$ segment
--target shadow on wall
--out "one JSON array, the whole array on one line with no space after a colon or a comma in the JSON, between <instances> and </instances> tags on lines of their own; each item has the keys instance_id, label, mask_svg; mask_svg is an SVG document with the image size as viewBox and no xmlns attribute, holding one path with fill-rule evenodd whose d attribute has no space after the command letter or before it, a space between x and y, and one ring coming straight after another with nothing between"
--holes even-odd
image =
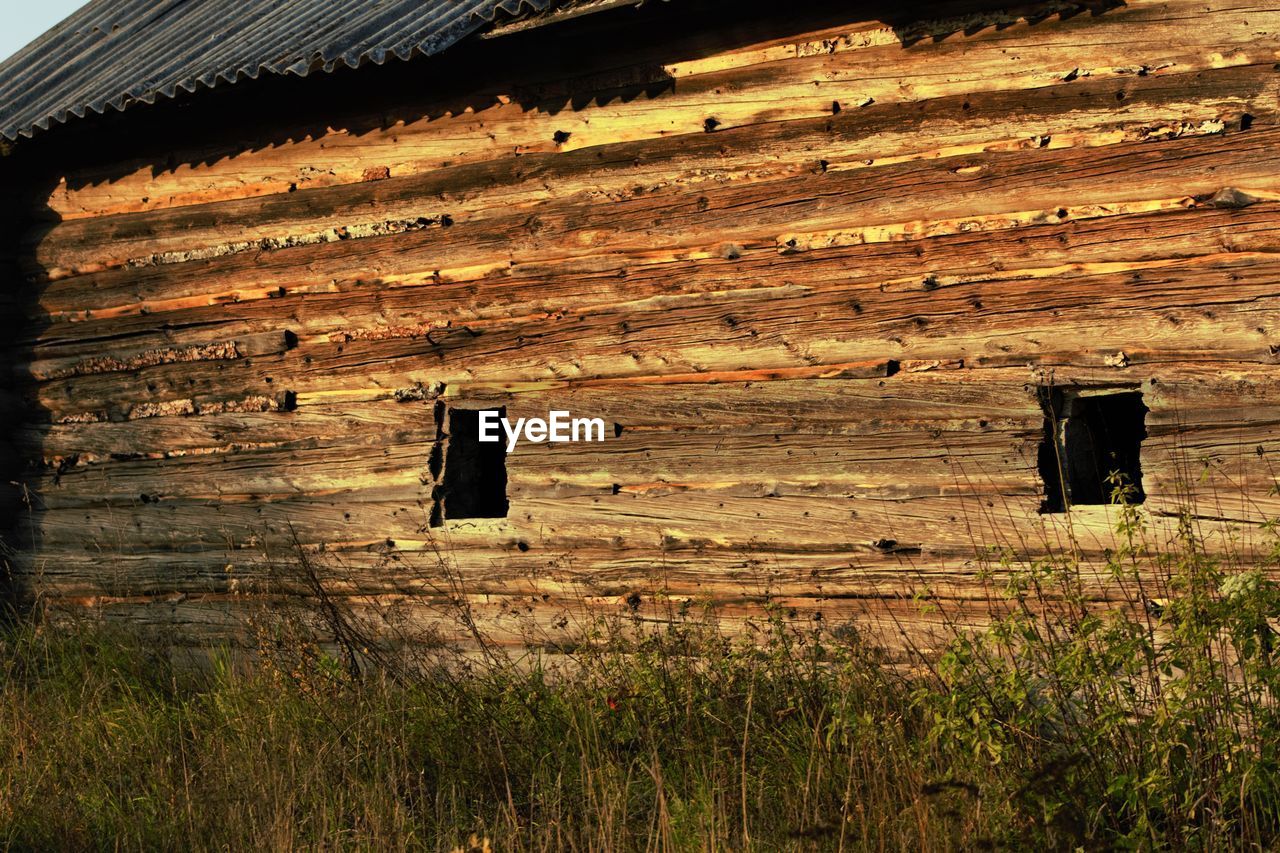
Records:
<instances>
[{"instance_id":1,"label":"shadow on wall","mask_svg":"<svg viewBox=\"0 0 1280 853\"><path fill-rule=\"evenodd\" d=\"M57 181L31 181L38 167L29 158L17 153L0 157L0 196L9 201L0 215L0 283L0 351L6 368L0 381L0 603L0 623L25 615L33 603L31 577L42 544L40 535L43 506L37 484L32 476L41 466L44 455L44 440L50 425L50 414L40 403L37 384L31 371L37 343L49 327L49 318L39 305L43 284L28 277L22 237L32 218L51 215L36 199L47 199Z\"/></svg>"},{"instance_id":2,"label":"shadow on wall","mask_svg":"<svg viewBox=\"0 0 1280 853\"><path fill-rule=\"evenodd\" d=\"M334 116L341 116L340 131L353 137L394 126L492 108L510 99L526 111L535 109L551 115L597 105L652 99L678 86L666 67L756 44L836 29L858 20L883 22L905 47L1027 23L1103 14L1126 4L1121 0L1071 0L1044 3L1029 9L1004 0L966 0L933 10L879 0L854 3L821 2L778 16L776 3L759 0L732 4L719 0L686 0L625 7L491 39L471 39L438 56L299 77L264 78L184 96L56 129L41 137L42 146L56 136L68 189L104 184L149 166L154 178L187 166L210 165L244 152L260 151L301 139L320 139L335 132ZM626 31L631 48L618 46L618 31Z\"/></svg>"}]
</instances>

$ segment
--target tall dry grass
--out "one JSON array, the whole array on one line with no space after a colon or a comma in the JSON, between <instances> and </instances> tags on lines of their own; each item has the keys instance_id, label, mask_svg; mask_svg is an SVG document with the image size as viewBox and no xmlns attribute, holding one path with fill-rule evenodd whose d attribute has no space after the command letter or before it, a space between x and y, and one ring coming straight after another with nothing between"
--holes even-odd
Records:
<instances>
[{"instance_id":1,"label":"tall dry grass","mask_svg":"<svg viewBox=\"0 0 1280 853\"><path fill-rule=\"evenodd\" d=\"M456 615L483 652L463 657L436 643L397 644L328 595L314 558L300 552L284 571L306 610L267 613L256 623L257 655L215 655L204 669L175 663L161 647L121 627L38 619L8 630L0 641L0 844L18 849L319 847L531 850L770 849L1269 849L1280 844L1280 711L1277 706L1280 536L1270 523L1271 550L1242 561L1207 550L1191 513L1180 519L1173 540L1153 542L1146 518L1116 485L1115 544L1105 559L1110 601L1097 602L1074 547L1034 562L997 547L980 555L991 604L990 627L974 632L956 624L946 650L894 661L848 626L796 625L771 610L750 638L728 636L705 609L675 610L658 623L622 615L593 622L555 669L537 655L516 658L487 642L463 607Z\"/></svg>"}]
</instances>

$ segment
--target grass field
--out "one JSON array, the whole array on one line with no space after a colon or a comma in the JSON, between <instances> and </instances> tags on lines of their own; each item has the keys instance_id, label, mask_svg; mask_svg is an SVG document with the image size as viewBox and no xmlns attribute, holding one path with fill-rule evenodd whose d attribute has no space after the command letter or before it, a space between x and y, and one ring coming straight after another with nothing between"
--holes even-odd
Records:
<instances>
[{"instance_id":1,"label":"grass field","mask_svg":"<svg viewBox=\"0 0 1280 853\"><path fill-rule=\"evenodd\" d=\"M1030 566L989 553L989 581L1001 614L988 632L956 632L946 653L890 662L849 628L762 618L750 640L725 636L712 614L693 610L656 624L622 616L602 620L554 671L534 657L395 654L341 612L327 610L320 622L285 618L259 626L260 648L251 656L217 656L207 668L174 665L155 641L117 627L36 616L6 630L0 642L0 843L12 848L393 848L526 850L775 849L1259 849L1280 845L1280 674L1274 657L1280 590L1269 578L1280 551L1248 566L1208 557L1189 517L1175 543L1150 546L1138 511L1117 505L1117 542L1108 571L1125 604L1089 602L1071 554Z\"/></svg>"}]
</instances>

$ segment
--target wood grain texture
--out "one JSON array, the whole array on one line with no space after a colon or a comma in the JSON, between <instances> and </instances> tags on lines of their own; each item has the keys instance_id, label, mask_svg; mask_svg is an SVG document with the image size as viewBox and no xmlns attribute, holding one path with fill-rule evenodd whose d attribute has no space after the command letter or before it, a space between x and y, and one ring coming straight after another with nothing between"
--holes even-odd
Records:
<instances>
[{"instance_id":1,"label":"wood grain texture","mask_svg":"<svg viewBox=\"0 0 1280 853\"><path fill-rule=\"evenodd\" d=\"M400 614L441 639L466 643L449 614L461 585L480 625L510 646L567 643L575 627L602 613L657 618L666 606L712 606L735 631L777 602L793 617L859 624L892 649L939 626L912 598L944 600L977 625L990 604L979 572L993 547L1024 563L1060 551L1074 538L1093 596L1114 598L1104 568L1117 516L1108 506L1041 515L1045 387L1143 393L1143 516L1154 544L1171 548L1188 507L1210 553L1244 565L1267 553L1266 519L1280 516L1280 11L1246 0L1056 3L936 5L918 21L823 6L794 20L756 10L728 33L700 18L659 44L614 16L563 34L582 54L522 71L529 56L497 39L458 60L487 68L465 92L436 86L365 95L349 80L323 99L194 138L182 128L6 174L6 185L43 218L9 229L2 272L14 284L0 410L10 425L0 458L13 469L11 558L23 596L167 630L189 643L242 637L245 614L291 593L276 570L295 547L315 556L326 587L368 614ZM502 406L513 419L560 409L607 422L602 444L520 444L507 459L507 518L437 518L442 411ZM674 8L648 11L647 27L681 20Z\"/></svg>"}]
</instances>

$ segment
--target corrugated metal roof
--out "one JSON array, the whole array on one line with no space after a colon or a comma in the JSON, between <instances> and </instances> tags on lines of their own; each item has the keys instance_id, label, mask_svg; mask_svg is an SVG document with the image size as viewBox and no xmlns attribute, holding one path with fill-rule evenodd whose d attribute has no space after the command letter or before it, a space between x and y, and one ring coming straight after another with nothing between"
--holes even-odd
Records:
<instances>
[{"instance_id":1,"label":"corrugated metal roof","mask_svg":"<svg viewBox=\"0 0 1280 853\"><path fill-rule=\"evenodd\" d=\"M502 13L545 10L554 0L93 0L0 65L0 135L11 141L83 115L145 103L269 73L305 75L315 72L440 52Z\"/></svg>"}]
</instances>

